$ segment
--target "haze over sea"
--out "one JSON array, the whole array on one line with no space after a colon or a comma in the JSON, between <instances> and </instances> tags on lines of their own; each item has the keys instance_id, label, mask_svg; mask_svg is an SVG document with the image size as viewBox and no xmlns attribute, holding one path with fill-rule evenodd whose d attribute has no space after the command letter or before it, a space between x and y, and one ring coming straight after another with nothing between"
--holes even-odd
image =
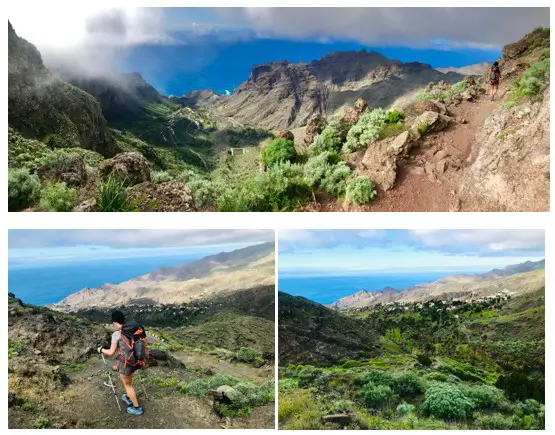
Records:
<instances>
[{"instance_id":1,"label":"haze over sea","mask_svg":"<svg viewBox=\"0 0 555 435\"><path fill-rule=\"evenodd\" d=\"M161 256L146 258L124 258L104 260L66 262L58 265L41 265L36 267L30 266L25 268L9 266L8 277L8 290L25 302L37 305L45 305L58 302L67 296L88 287L95 288L107 283L117 284L159 268L177 266L197 260L205 256L204 254L186 254L182 255Z\"/></svg>"},{"instance_id":2,"label":"haze over sea","mask_svg":"<svg viewBox=\"0 0 555 435\"><path fill-rule=\"evenodd\" d=\"M345 274L336 276L331 275L321 276L284 276L280 274L278 286L279 290L295 296L302 296L313 301L323 304L330 304L341 298L354 294L362 290L375 291L390 287L400 290L415 285L431 282L449 275L465 273L471 274L487 272L489 268L465 270L414 272L386 272L361 274L360 272L350 275Z\"/></svg>"}]
</instances>

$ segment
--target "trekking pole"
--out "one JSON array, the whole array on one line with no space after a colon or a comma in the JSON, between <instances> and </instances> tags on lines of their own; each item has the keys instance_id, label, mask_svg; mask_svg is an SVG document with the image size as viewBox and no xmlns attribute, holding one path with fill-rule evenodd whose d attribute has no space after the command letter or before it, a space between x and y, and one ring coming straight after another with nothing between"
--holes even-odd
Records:
<instances>
[{"instance_id":1,"label":"trekking pole","mask_svg":"<svg viewBox=\"0 0 555 435\"><path fill-rule=\"evenodd\" d=\"M145 386L144 387L142 376L142 371L139 371L138 375L139 381L140 384L144 394L145 394L145 398L148 399L148 397Z\"/></svg>"},{"instance_id":2,"label":"trekking pole","mask_svg":"<svg viewBox=\"0 0 555 435\"><path fill-rule=\"evenodd\" d=\"M107 374L109 381L109 383L105 381L104 380L104 385L111 388L118 407L119 411L121 411L121 406L118 399L114 383L113 382L111 376L110 369L106 360L105 359L104 355L101 351L100 353L103 361L103 366L105 374Z\"/></svg>"}]
</instances>

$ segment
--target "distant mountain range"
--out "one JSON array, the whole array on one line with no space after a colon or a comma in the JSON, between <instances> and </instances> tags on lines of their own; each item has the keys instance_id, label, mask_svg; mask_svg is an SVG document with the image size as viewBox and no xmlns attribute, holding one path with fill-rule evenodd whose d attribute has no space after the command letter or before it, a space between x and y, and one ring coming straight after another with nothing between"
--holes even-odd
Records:
<instances>
[{"instance_id":1,"label":"distant mountain range","mask_svg":"<svg viewBox=\"0 0 555 435\"><path fill-rule=\"evenodd\" d=\"M511 294L519 294L535 288L545 281L545 259L537 262L528 261L523 263L508 266L502 269L494 269L486 273L473 275L465 274L450 275L430 283L425 283L403 289L396 289L389 287L380 290L372 291L363 290L338 300L328 306L338 309L343 309L361 307L392 302L416 302L437 299L450 300L454 299L465 300L477 299L489 296L501 291L505 291Z\"/></svg>"},{"instance_id":2,"label":"distant mountain range","mask_svg":"<svg viewBox=\"0 0 555 435\"><path fill-rule=\"evenodd\" d=\"M480 63L461 67L435 68L439 71L443 73L456 73L464 75L473 75L482 76L486 70L490 67L491 64L487 62Z\"/></svg>"},{"instance_id":3,"label":"distant mountain range","mask_svg":"<svg viewBox=\"0 0 555 435\"><path fill-rule=\"evenodd\" d=\"M218 297L241 290L274 284L274 243L271 242L205 257L197 261L180 266L161 268L119 284L105 284L98 288L87 288L68 296L58 303L48 306L53 309L66 312L82 310L94 307L107 308L132 304L143 305L181 303Z\"/></svg>"}]
</instances>

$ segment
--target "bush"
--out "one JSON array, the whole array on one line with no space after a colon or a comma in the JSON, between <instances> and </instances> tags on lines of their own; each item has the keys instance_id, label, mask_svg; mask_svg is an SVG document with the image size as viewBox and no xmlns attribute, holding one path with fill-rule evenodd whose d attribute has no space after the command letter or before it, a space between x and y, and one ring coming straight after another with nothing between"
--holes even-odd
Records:
<instances>
[{"instance_id":1,"label":"bush","mask_svg":"<svg viewBox=\"0 0 555 435\"><path fill-rule=\"evenodd\" d=\"M545 380L543 376L530 376L524 373L514 372L507 375L500 376L496 382L495 386L505 391L506 395L512 400L523 400L531 398L542 403L545 401Z\"/></svg>"},{"instance_id":2,"label":"bush","mask_svg":"<svg viewBox=\"0 0 555 435\"><path fill-rule=\"evenodd\" d=\"M363 388L359 394L359 397L362 399L366 406L373 408L383 408L392 406L398 398L397 396L389 386L383 385L376 385L372 382L368 382Z\"/></svg>"},{"instance_id":3,"label":"bush","mask_svg":"<svg viewBox=\"0 0 555 435\"><path fill-rule=\"evenodd\" d=\"M313 155L318 155L324 152L336 153L340 151L343 143L345 141L347 133L347 128L341 121L333 120L325 127L321 133L314 138L310 148L310 153Z\"/></svg>"},{"instance_id":4,"label":"bush","mask_svg":"<svg viewBox=\"0 0 555 435\"><path fill-rule=\"evenodd\" d=\"M512 420L498 413L488 415L481 415L477 416L474 422L475 427L479 429L494 430L503 430L512 429Z\"/></svg>"},{"instance_id":5,"label":"bush","mask_svg":"<svg viewBox=\"0 0 555 435\"><path fill-rule=\"evenodd\" d=\"M216 204L221 194L225 191L225 187L220 183L205 179L197 176L192 178L186 185L193 194L194 201L196 208L202 208L207 206L211 206Z\"/></svg>"},{"instance_id":6,"label":"bush","mask_svg":"<svg viewBox=\"0 0 555 435\"><path fill-rule=\"evenodd\" d=\"M512 83L509 91L510 93L510 97L503 107L509 107L518 105L525 101L536 97L543 93L549 84L550 64L550 58L547 57L535 63L523 73L523 74L519 79Z\"/></svg>"},{"instance_id":7,"label":"bush","mask_svg":"<svg viewBox=\"0 0 555 435\"><path fill-rule=\"evenodd\" d=\"M174 178L172 176L169 172L165 171L153 171L151 174L151 181L156 184L158 184L170 181Z\"/></svg>"},{"instance_id":8,"label":"bush","mask_svg":"<svg viewBox=\"0 0 555 435\"><path fill-rule=\"evenodd\" d=\"M377 194L377 190L375 185L367 176L361 176L348 181L346 185L346 202L360 205L368 203L372 201Z\"/></svg>"},{"instance_id":9,"label":"bush","mask_svg":"<svg viewBox=\"0 0 555 435\"><path fill-rule=\"evenodd\" d=\"M297 375L299 386L302 388L308 387L323 374L323 369L317 368L311 366L307 366L301 369Z\"/></svg>"},{"instance_id":10,"label":"bush","mask_svg":"<svg viewBox=\"0 0 555 435\"><path fill-rule=\"evenodd\" d=\"M204 397L208 390L215 389L223 385L235 386L239 381L234 378L228 374L217 374L213 376L201 378L193 380L188 383L184 383L181 387L181 391L183 394L200 397Z\"/></svg>"},{"instance_id":11,"label":"bush","mask_svg":"<svg viewBox=\"0 0 555 435\"><path fill-rule=\"evenodd\" d=\"M40 183L37 175L31 173L26 169L15 169L8 172L8 211L17 211L34 205L38 200L40 196Z\"/></svg>"},{"instance_id":12,"label":"bush","mask_svg":"<svg viewBox=\"0 0 555 435\"><path fill-rule=\"evenodd\" d=\"M417 361L422 365L426 367L430 367L431 366L433 362L432 360L429 356L425 355L418 355L417 357Z\"/></svg>"},{"instance_id":13,"label":"bush","mask_svg":"<svg viewBox=\"0 0 555 435\"><path fill-rule=\"evenodd\" d=\"M352 152L365 147L380 137L380 132L387 120L387 113L382 109L375 109L371 111L364 113L353 127L349 131L347 135L347 140L343 147L343 152Z\"/></svg>"},{"instance_id":14,"label":"bush","mask_svg":"<svg viewBox=\"0 0 555 435\"><path fill-rule=\"evenodd\" d=\"M423 136L428 132L429 126L424 122L420 122L417 128L418 132Z\"/></svg>"},{"instance_id":15,"label":"bush","mask_svg":"<svg viewBox=\"0 0 555 435\"><path fill-rule=\"evenodd\" d=\"M376 385L381 385L392 386L395 378L391 373L379 371L372 371L370 372L362 373L358 375L355 379L355 384L359 385L363 385L370 382Z\"/></svg>"},{"instance_id":16,"label":"bush","mask_svg":"<svg viewBox=\"0 0 555 435\"><path fill-rule=\"evenodd\" d=\"M396 124L400 122L404 121L405 117L404 113L398 110L387 111L387 121L385 121L389 124Z\"/></svg>"},{"instance_id":17,"label":"bush","mask_svg":"<svg viewBox=\"0 0 555 435\"><path fill-rule=\"evenodd\" d=\"M473 401L463 393L461 389L451 384L437 384L428 389L425 394L425 399L423 407L425 411L435 417L451 420L461 420L470 417L475 406Z\"/></svg>"},{"instance_id":18,"label":"bush","mask_svg":"<svg viewBox=\"0 0 555 435\"><path fill-rule=\"evenodd\" d=\"M502 390L489 385L481 384L468 388L465 391L466 396L470 398L474 403L477 408L494 408L499 406L503 404L506 400L505 396Z\"/></svg>"},{"instance_id":19,"label":"bush","mask_svg":"<svg viewBox=\"0 0 555 435\"><path fill-rule=\"evenodd\" d=\"M39 141L27 139L17 133L12 128L8 128L8 169L14 169L23 168L30 169L34 169L38 164L39 159L44 155L51 152L45 144Z\"/></svg>"},{"instance_id":20,"label":"bush","mask_svg":"<svg viewBox=\"0 0 555 435\"><path fill-rule=\"evenodd\" d=\"M411 372L407 372L400 375L394 379L393 384L393 390L401 396L405 396L414 395L422 393L424 389L421 380L417 374Z\"/></svg>"},{"instance_id":21,"label":"bush","mask_svg":"<svg viewBox=\"0 0 555 435\"><path fill-rule=\"evenodd\" d=\"M293 141L287 140L282 138L278 138L266 145L261 153L261 162L267 166L270 167L280 163L292 162L296 159L297 155Z\"/></svg>"},{"instance_id":22,"label":"bush","mask_svg":"<svg viewBox=\"0 0 555 435\"><path fill-rule=\"evenodd\" d=\"M97 205L100 211L107 212L123 212L128 211L129 207L128 202L128 194L123 182L114 177L110 176L107 180L100 185L99 194L97 201Z\"/></svg>"},{"instance_id":23,"label":"bush","mask_svg":"<svg viewBox=\"0 0 555 435\"><path fill-rule=\"evenodd\" d=\"M325 191L334 196L337 197L341 196L345 194L347 184L346 179L350 176L352 171L349 167L345 162L341 161L335 165L329 167L326 171L324 177L321 181L321 186Z\"/></svg>"},{"instance_id":24,"label":"bush","mask_svg":"<svg viewBox=\"0 0 555 435\"><path fill-rule=\"evenodd\" d=\"M47 212L68 212L72 210L76 202L77 193L75 189L67 186L65 182L61 182L57 183L53 182L48 182L42 192L40 202L41 209Z\"/></svg>"},{"instance_id":25,"label":"bush","mask_svg":"<svg viewBox=\"0 0 555 435\"><path fill-rule=\"evenodd\" d=\"M311 186L318 186L328 171L341 160L337 153L328 151L323 151L323 152L315 156L309 158L303 168L304 178Z\"/></svg>"},{"instance_id":26,"label":"bush","mask_svg":"<svg viewBox=\"0 0 555 435\"><path fill-rule=\"evenodd\" d=\"M404 403L399 404L396 409L396 414L399 416L403 416L414 413L415 409L415 405L409 404L402 402Z\"/></svg>"},{"instance_id":27,"label":"bush","mask_svg":"<svg viewBox=\"0 0 555 435\"><path fill-rule=\"evenodd\" d=\"M254 349L246 347L242 347L236 352L235 357L238 361L251 364L263 362L262 354Z\"/></svg>"},{"instance_id":28,"label":"bush","mask_svg":"<svg viewBox=\"0 0 555 435\"><path fill-rule=\"evenodd\" d=\"M43 416L39 416L35 421L32 426L36 429L45 429L50 428L51 424L50 420L47 418Z\"/></svg>"},{"instance_id":29,"label":"bush","mask_svg":"<svg viewBox=\"0 0 555 435\"><path fill-rule=\"evenodd\" d=\"M345 413L350 412L354 410L356 405L353 401L345 399L339 399L341 400L336 400L332 402L330 406L327 408L327 412L334 414L337 413Z\"/></svg>"},{"instance_id":30,"label":"bush","mask_svg":"<svg viewBox=\"0 0 555 435\"><path fill-rule=\"evenodd\" d=\"M80 160L84 162L84 158L77 152L71 150L61 149L56 149L51 152L41 157L38 161L38 166L40 170L41 177L49 179L59 179L63 173L71 172L83 164Z\"/></svg>"},{"instance_id":31,"label":"bush","mask_svg":"<svg viewBox=\"0 0 555 435\"><path fill-rule=\"evenodd\" d=\"M295 379L289 378L285 378L287 379L280 379L278 382L278 388L279 392L281 392L295 389L299 387L298 381Z\"/></svg>"}]
</instances>

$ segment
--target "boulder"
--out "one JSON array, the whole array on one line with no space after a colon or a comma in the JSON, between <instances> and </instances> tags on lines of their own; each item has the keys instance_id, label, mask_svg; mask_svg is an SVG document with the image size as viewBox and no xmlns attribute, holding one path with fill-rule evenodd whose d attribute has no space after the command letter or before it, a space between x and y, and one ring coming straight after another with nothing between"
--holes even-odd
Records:
<instances>
[{"instance_id":1,"label":"boulder","mask_svg":"<svg viewBox=\"0 0 555 435\"><path fill-rule=\"evenodd\" d=\"M149 182L138 184L128 189L129 196L131 202L137 205L139 211L164 212L169 212L178 211L185 212L194 210L194 202L192 193L183 183L176 180L172 180L164 183L156 184Z\"/></svg>"},{"instance_id":2,"label":"boulder","mask_svg":"<svg viewBox=\"0 0 555 435\"><path fill-rule=\"evenodd\" d=\"M415 134L419 132L420 125L426 125L427 129L426 133L430 133L442 131L455 121L454 118L431 111L426 111L416 118L413 123L411 129Z\"/></svg>"},{"instance_id":3,"label":"boulder","mask_svg":"<svg viewBox=\"0 0 555 435\"><path fill-rule=\"evenodd\" d=\"M367 102L361 98L358 98L355 102L353 106L354 110L358 113L361 114L369 110L370 108Z\"/></svg>"},{"instance_id":4,"label":"boulder","mask_svg":"<svg viewBox=\"0 0 555 435\"><path fill-rule=\"evenodd\" d=\"M285 139L290 141L294 141L294 136L292 132L288 130L281 130L276 134L276 138L280 138Z\"/></svg>"},{"instance_id":5,"label":"boulder","mask_svg":"<svg viewBox=\"0 0 555 435\"><path fill-rule=\"evenodd\" d=\"M396 137L382 140L375 143L369 146L357 167L354 173L358 176L368 176L381 190L386 191L394 187L397 175L398 165L398 160L407 155L413 143L412 135L407 130Z\"/></svg>"},{"instance_id":6,"label":"boulder","mask_svg":"<svg viewBox=\"0 0 555 435\"><path fill-rule=\"evenodd\" d=\"M76 212L92 212L96 211L96 198L90 198L75 206L73 210L71 211Z\"/></svg>"},{"instance_id":7,"label":"boulder","mask_svg":"<svg viewBox=\"0 0 555 435\"><path fill-rule=\"evenodd\" d=\"M413 103L409 105L403 109L404 113L408 116L418 116L427 111L436 112L441 114L448 115L447 107L442 103L438 101L430 100L426 100L424 101L418 101Z\"/></svg>"},{"instance_id":8,"label":"boulder","mask_svg":"<svg viewBox=\"0 0 555 435\"><path fill-rule=\"evenodd\" d=\"M326 119L323 115L319 114L315 114L315 115L311 117L307 124L304 137L304 143L309 146L313 141L315 136L319 134L325 127L327 123Z\"/></svg>"},{"instance_id":9,"label":"boulder","mask_svg":"<svg viewBox=\"0 0 555 435\"><path fill-rule=\"evenodd\" d=\"M528 49L528 45L527 40L524 38L516 42L504 46L502 52L503 56L508 59L514 59L522 54Z\"/></svg>"},{"instance_id":10,"label":"boulder","mask_svg":"<svg viewBox=\"0 0 555 435\"><path fill-rule=\"evenodd\" d=\"M353 417L349 414L331 414L329 415L322 416L322 421L323 419L324 423L329 423L336 424L340 426L344 427L348 426L351 422Z\"/></svg>"},{"instance_id":11,"label":"boulder","mask_svg":"<svg viewBox=\"0 0 555 435\"><path fill-rule=\"evenodd\" d=\"M110 159L103 161L99 166L99 172L102 178L106 179L111 176L116 178L128 186L132 186L141 183L147 182L151 180L151 176L149 164L145 157L141 154L133 152L124 152L126 153L121 153Z\"/></svg>"},{"instance_id":12,"label":"boulder","mask_svg":"<svg viewBox=\"0 0 555 435\"><path fill-rule=\"evenodd\" d=\"M352 126L354 125L358 122L359 116L360 114L352 107L345 107L341 118L341 122L346 123L344 124Z\"/></svg>"}]
</instances>

